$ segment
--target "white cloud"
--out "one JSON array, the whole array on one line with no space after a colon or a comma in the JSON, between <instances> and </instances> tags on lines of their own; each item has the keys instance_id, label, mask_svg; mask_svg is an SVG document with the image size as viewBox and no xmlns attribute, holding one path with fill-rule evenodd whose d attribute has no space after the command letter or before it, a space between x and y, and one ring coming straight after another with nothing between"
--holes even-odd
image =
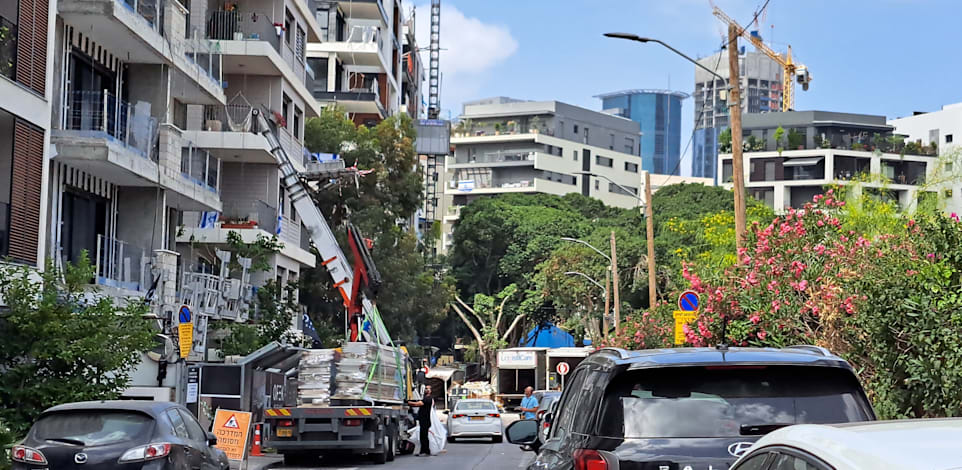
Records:
<instances>
[{"instance_id":1,"label":"white cloud","mask_svg":"<svg viewBox=\"0 0 962 470\"><path fill-rule=\"evenodd\" d=\"M478 18L468 17L454 6L443 4L441 12L440 51L440 67L442 76L441 91L441 105L444 110L450 109L453 115L459 114L460 102L476 98L486 79L488 71L514 54L518 48L518 44L507 28L500 25L485 23ZM416 14L416 36L419 47L423 49L422 58L426 70L429 65L429 54L427 50L430 44L430 4L417 5ZM424 93L427 97L427 81Z\"/></svg>"}]
</instances>

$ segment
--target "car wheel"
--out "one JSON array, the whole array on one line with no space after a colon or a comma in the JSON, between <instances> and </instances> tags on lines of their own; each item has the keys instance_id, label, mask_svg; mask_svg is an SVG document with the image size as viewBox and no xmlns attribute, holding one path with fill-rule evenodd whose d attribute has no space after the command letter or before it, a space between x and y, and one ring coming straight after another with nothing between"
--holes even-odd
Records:
<instances>
[{"instance_id":1,"label":"car wheel","mask_svg":"<svg viewBox=\"0 0 962 470\"><path fill-rule=\"evenodd\" d=\"M456 442L456 438L450 436L448 437L447 438L447 442L450 443L454 443Z\"/></svg>"},{"instance_id":2,"label":"car wheel","mask_svg":"<svg viewBox=\"0 0 962 470\"><path fill-rule=\"evenodd\" d=\"M503 441L503 436L501 435L497 435L499 436L495 436L492 438L492 442L496 444L504 442Z\"/></svg>"}]
</instances>

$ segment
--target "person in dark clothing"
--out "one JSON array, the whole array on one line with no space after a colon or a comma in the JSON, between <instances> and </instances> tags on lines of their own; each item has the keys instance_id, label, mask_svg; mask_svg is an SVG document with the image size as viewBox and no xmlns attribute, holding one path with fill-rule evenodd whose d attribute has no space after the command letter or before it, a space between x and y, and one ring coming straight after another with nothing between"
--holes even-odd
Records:
<instances>
[{"instance_id":1,"label":"person in dark clothing","mask_svg":"<svg viewBox=\"0 0 962 470\"><path fill-rule=\"evenodd\" d=\"M416 401L409 401L410 406L419 407L417 415L420 429L419 439L421 447L421 451L420 455L425 455L430 456L429 432L431 425L431 413L433 405L433 399L431 396L431 386L426 386L423 399Z\"/></svg>"}]
</instances>

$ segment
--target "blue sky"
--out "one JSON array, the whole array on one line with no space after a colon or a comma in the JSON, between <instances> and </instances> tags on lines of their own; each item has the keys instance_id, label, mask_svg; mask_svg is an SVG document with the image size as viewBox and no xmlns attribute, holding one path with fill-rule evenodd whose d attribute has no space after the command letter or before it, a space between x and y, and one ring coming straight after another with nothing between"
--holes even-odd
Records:
<instances>
[{"instance_id":1,"label":"blue sky","mask_svg":"<svg viewBox=\"0 0 962 470\"><path fill-rule=\"evenodd\" d=\"M694 66L663 47L601 37L606 31L625 31L658 38L696 58L713 54L721 43L724 26L712 15L709 0L442 0L441 60L443 117L459 115L464 100L501 95L534 100L555 99L593 109L601 109L597 93L630 88L669 88L691 93L694 85ZM814 79L808 92L797 91L796 110L813 109L885 115L889 118L909 115L914 111L938 110L943 104L962 102L962 60L958 48L962 40L962 2L955 0L771 0L760 25L763 37L778 51L791 44L795 58L808 66ZM715 0L716 4L744 25L764 0ZM420 42L425 48L430 9L419 2L416 11ZM684 101L682 148L687 144L693 122L692 99Z\"/></svg>"}]
</instances>

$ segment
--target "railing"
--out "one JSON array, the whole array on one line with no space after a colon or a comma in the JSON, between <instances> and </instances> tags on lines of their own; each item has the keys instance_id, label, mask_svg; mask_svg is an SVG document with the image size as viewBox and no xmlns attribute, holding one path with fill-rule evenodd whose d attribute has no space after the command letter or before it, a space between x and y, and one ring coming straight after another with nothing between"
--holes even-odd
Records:
<instances>
[{"instance_id":1,"label":"railing","mask_svg":"<svg viewBox=\"0 0 962 470\"><path fill-rule=\"evenodd\" d=\"M194 146L191 144L182 148L181 163L181 173L185 178L206 189L216 194L219 192L218 181L218 176L220 172L220 160L205 150Z\"/></svg>"},{"instance_id":2,"label":"railing","mask_svg":"<svg viewBox=\"0 0 962 470\"><path fill-rule=\"evenodd\" d=\"M505 151L485 152L484 154L471 156L465 162L458 158L455 163L458 164L485 163L517 162L526 161L534 161L536 153L540 150L531 149L533 150L515 150Z\"/></svg>"},{"instance_id":3,"label":"railing","mask_svg":"<svg viewBox=\"0 0 962 470\"><path fill-rule=\"evenodd\" d=\"M184 52L186 57L220 86L222 83L223 74L222 69L222 56L219 46L216 47L196 29L193 29L190 37L184 40L185 42Z\"/></svg>"},{"instance_id":4,"label":"railing","mask_svg":"<svg viewBox=\"0 0 962 470\"><path fill-rule=\"evenodd\" d=\"M272 206L263 201L258 200L253 202L238 202L224 201L223 208L221 218L222 223L221 228L258 228L273 234L277 234L278 214L278 209Z\"/></svg>"},{"instance_id":5,"label":"railing","mask_svg":"<svg viewBox=\"0 0 962 470\"><path fill-rule=\"evenodd\" d=\"M77 91L69 92L65 105L65 118L64 129L68 130L92 132L108 136L119 141L145 158L149 155L152 160L157 161L158 155L151 151L157 135L158 127L156 118L151 117L147 109L137 107L118 98L107 90L101 91Z\"/></svg>"},{"instance_id":6,"label":"railing","mask_svg":"<svg viewBox=\"0 0 962 470\"><path fill-rule=\"evenodd\" d=\"M345 41L351 43L366 43L373 42L377 44L379 49L383 46L383 39L381 33L380 28L376 26L372 26L352 25Z\"/></svg>"},{"instance_id":7,"label":"railing","mask_svg":"<svg viewBox=\"0 0 962 470\"><path fill-rule=\"evenodd\" d=\"M146 20L154 30L162 33L163 16L164 8L164 0L118 0L119 2L138 14Z\"/></svg>"},{"instance_id":8,"label":"railing","mask_svg":"<svg viewBox=\"0 0 962 470\"><path fill-rule=\"evenodd\" d=\"M97 235L96 270L97 284L106 285L136 291L143 291L148 288L150 276L150 257L148 252L141 248L118 239Z\"/></svg>"},{"instance_id":9,"label":"railing","mask_svg":"<svg viewBox=\"0 0 962 470\"><path fill-rule=\"evenodd\" d=\"M203 129L207 131L230 132L258 132L259 129L257 120L253 118L252 111L253 107L248 105L204 105L204 118Z\"/></svg>"},{"instance_id":10,"label":"railing","mask_svg":"<svg viewBox=\"0 0 962 470\"><path fill-rule=\"evenodd\" d=\"M3 75L11 79L15 79L17 48L18 26L6 18L0 16L0 75Z\"/></svg>"},{"instance_id":11,"label":"railing","mask_svg":"<svg viewBox=\"0 0 962 470\"><path fill-rule=\"evenodd\" d=\"M206 27L206 37L213 40L256 41L267 41L280 53L281 27L275 27L270 16L258 12L248 11L214 11L208 15Z\"/></svg>"}]
</instances>

